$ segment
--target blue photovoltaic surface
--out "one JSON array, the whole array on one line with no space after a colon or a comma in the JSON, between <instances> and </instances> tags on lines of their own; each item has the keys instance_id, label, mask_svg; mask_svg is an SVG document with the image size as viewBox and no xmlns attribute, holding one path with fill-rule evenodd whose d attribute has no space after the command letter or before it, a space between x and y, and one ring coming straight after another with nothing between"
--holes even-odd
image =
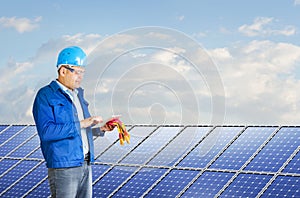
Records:
<instances>
[{"instance_id":1,"label":"blue photovoltaic surface","mask_svg":"<svg viewBox=\"0 0 300 198\"><path fill-rule=\"evenodd\" d=\"M111 170L100 180L96 183L94 185L94 197L106 197L109 195L131 175L137 168L135 167L126 167L118 166L116 167L115 167Z\"/></svg>"},{"instance_id":2,"label":"blue photovoltaic surface","mask_svg":"<svg viewBox=\"0 0 300 198\"><path fill-rule=\"evenodd\" d=\"M147 197L175 197L179 194L181 190L183 190L186 185L199 173L198 171L186 170L172 170L169 174L160 181L146 196Z\"/></svg>"},{"instance_id":3,"label":"blue photovoltaic surface","mask_svg":"<svg viewBox=\"0 0 300 198\"><path fill-rule=\"evenodd\" d=\"M284 176L278 176L272 183L268 188L263 194L262 197L300 197L300 177Z\"/></svg>"},{"instance_id":4,"label":"blue photovoltaic surface","mask_svg":"<svg viewBox=\"0 0 300 198\"><path fill-rule=\"evenodd\" d=\"M1 133L0 138L0 146L6 141L14 135L18 133L19 131L25 127L27 126L21 125L17 125L15 126L11 126L3 132Z\"/></svg>"},{"instance_id":5,"label":"blue photovoltaic surface","mask_svg":"<svg viewBox=\"0 0 300 198\"><path fill-rule=\"evenodd\" d=\"M3 197L20 197L24 195L28 190L28 189L32 189L38 182L47 176L47 171L45 168L45 164L41 164L36 168L28 175L26 176L20 181L7 191L7 192L3 194Z\"/></svg>"},{"instance_id":6,"label":"blue photovoltaic surface","mask_svg":"<svg viewBox=\"0 0 300 198\"><path fill-rule=\"evenodd\" d=\"M19 179L28 171L34 167L38 162L36 161L23 161L15 167L6 174L0 178L0 192L3 192L6 189L15 182ZM1 196L1 194L3 193L0 193L0 198Z\"/></svg>"},{"instance_id":7,"label":"blue photovoltaic surface","mask_svg":"<svg viewBox=\"0 0 300 198\"><path fill-rule=\"evenodd\" d=\"M97 162L116 163L124 156L129 152L147 136L157 127L135 127L131 130L130 131L130 144L125 143L122 147L119 142L120 141L118 141L103 154L96 160Z\"/></svg>"},{"instance_id":8,"label":"blue photovoltaic surface","mask_svg":"<svg viewBox=\"0 0 300 198\"><path fill-rule=\"evenodd\" d=\"M29 158L35 158L43 160L44 159L43 156L41 149L37 149L36 151L32 151L34 152L27 157Z\"/></svg>"},{"instance_id":9,"label":"blue photovoltaic surface","mask_svg":"<svg viewBox=\"0 0 300 198\"><path fill-rule=\"evenodd\" d=\"M233 194L237 197L256 197L263 188L269 181L272 177L271 175L255 174L239 174L234 180L225 190L221 195L221 197L232 197Z\"/></svg>"},{"instance_id":10,"label":"blue photovoltaic surface","mask_svg":"<svg viewBox=\"0 0 300 198\"><path fill-rule=\"evenodd\" d=\"M37 198L44 197L49 197L50 195L50 191L49 187L48 180L44 180L39 186L29 193L27 197L31 198L34 197L39 197Z\"/></svg>"},{"instance_id":11,"label":"blue photovoltaic surface","mask_svg":"<svg viewBox=\"0 0 300 198\"><path fill-rule=\"evenodd\" d=\"M106 171L111 167L107 165L93 165L92 170L93 174L92 172L93 177L93 181L94 183L97 178L98 178Z\"/></svg>"},{"instance_id":12,"label":"blue photovoltaic surface","mask_svg":"<svg viewBox=\"0 0 300 198\"><path fill-rule=\"evenodd\" d=\"M158 152L158 150L174 137L179 131L182 128L178 127L162 127L164 128L160 128L153 134L144 142L127 156L126 158L121 161L121 163L130 164L142 164L146 163L147 160L156 153Z\"/></svg>"},{"instance_id":13,"label":"blue photovoltaic surface","mask_svg":"<svg viewBox=\"0 0 300 198\"><path fill-rule=\"evenodd\" d=\"M118 132L116 127L113 131L105 133L105 136L103 137L97 137L94 141L94 151L95 159L99 158L98 157L98 155L102 154L104 151L112 145L118 140Z\"/></svg>"},{"instance_id":14,"label":"blue photovoltaic surface","mask_svg":"<svg viewBox=\"0 0 300 198\"><path fill-rule=\"evenodd\" d=\"M38 135L35 135L34 137L27 142L22 146L13 152L9 155L7 156L12 157L24 157L26 156L39 146L39 139Z\"/></svg>"},{"instance_id":15,"label":"blue photovoltaic surface","mask_svg":"<svg viewBox=\"0 0 300 198\"><path fill-rule=\"evenodd\" d=\"M206 138L187 156L182 160L178 166L183 167L203 168L228 144L242 129L243 128L237 127L225 127L221 128L218 128L214 129L212 133L209 134L207 138Z\"/></svg>"},{"instance_id":16,"label":"blue photovoltaic surface","mask_svg":"<svg viewBox=\"0 0 300 198\"><path fill-rule=\"evenodd\" d=\"M300 152L298 152L294 157L285 168L283 171L285 173L291 173L300 174Z\"/></svg>"},{"instance_id":17,"label":"blue photovoltaic surface","mask_svg":"<svg viewBox=\"0 0 300 198\"><path fill-rule=\"evenodd\" d=\"M248 127L233 144L231 144L229 148L214 162L210 168L221 169L228 169L239 170L245 163L255 152L261 145L261 144L265 142L270 135L274 132L276 128L271 127L265 128L267 127Z\"/></svg>"},{"instance_id":18,"label":"blue photovoltaic surface","mask_svg":"<svg viewBox=\"0 0 300 198\"><path fill-rule=\"evenodd\" d=\"M158 179L166 172L166 169L147 168L143 168L132 178L115 194L114 193L114 197L141 197L146 190Z\"/></svg>"},{"instance_id":19,"label":"blue photovoltaic surface","mask_svg":"<svg viewBox=\"0 0 300 198\"><path fill-rule=\"evenodd\" d=\"M1 175L11 167L18 162L18 160L10 159L4 159L0 161L0 175Z\"/></svg>"},{"instance_id":20,"label":"blue photovoltaic surface","mask_svg":"<svg viewBox=\"0 0 300 198\"><path fill-rule=\"evenodd\" d=\"M254 197L258 195L262 197L299 197L300 161L300 126L279 127L269 126L251 126L247 127L241 126L153 126L136 125L129 129L131 136L131 144L119 145L117 129L107 134L103 137L95 137L95 155L98 159L92 168L94 197L175 197L180 194L184 197L213 197L218 194L222 197ZM0 197L50 197L50 192L47 178L47 169L39 146L40 142L34 126L26 125L0 125ZM248 165L242 169L243 165Z\"/></svg>"},{"instance_id":21,"label":"blue photovoltaic surface","mask_svg":"<svg viewBox=\"0 0 300 198\"><path fill-rule=\"evenodd\" d=\"M205 134L209 131L210 127L189 127L185 129L172 141L172 142L153 159L147 164L149 165L164 166L172 166L184 153L188 151L198 142L203 138Z\"/></svg>"},{"instance_id":22,"label":"blue photovoltaic surface","mask_svg":"<svg viewBox=\"0 0 300 198\"><path fill-rule=\"evenodd\" d=\"M0 134L1 134L3 130L7 128L9 125L0 125Z\"/></svg>"},{"instance_id":23,"label":"blue photovoltaic surface","mask_svg":"<svg viewBox=\"0 0 300 198\"><path fill-rule=\"evenodd\" d=\"M262 171L275 172L279 170L279 169L283 164L290 156L299 145L300 147L300 129L297 127L285 127L280 129L276 135L272 139L258 154L250 163L245 169L246 170L257 171Z\"/></svg>"},{"instance_id":24,"label":"blue photovoltaic surface","mask_svg":"<svg viewBox=\"0 0 300 198\"><path fill-rule=\"evenodd\" d=\"M14 149L16 148L23 143L23 142L36 133L36 131L35 127L31 126L28 127L19 133L15 134L17 135L15 136L7 142L3 144L0 148L0 155L3 156L4 156L9 153Z\"/></svg>"},{"instance_id":25,"label":"blue photovoltaic surface","mask_svg":"<svg viewBox=\"0 0 300 198\"><path fill-rule=\"evenodd\" d=\"M198 178L182 196L183 197L188 197L186 198L195 197L212 197L217 194L228 181L230 179L231 179L234 174L233 173L223 172L214 172L206 171Z\"/></svg>"}]
</instances>

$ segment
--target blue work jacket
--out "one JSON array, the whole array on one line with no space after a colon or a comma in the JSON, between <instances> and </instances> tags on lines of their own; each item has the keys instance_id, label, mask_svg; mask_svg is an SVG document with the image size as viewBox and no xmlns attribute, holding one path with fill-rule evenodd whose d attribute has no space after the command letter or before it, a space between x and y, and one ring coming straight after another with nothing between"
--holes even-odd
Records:
<instances>
[{"instance_id":1,"label":"blue work jacket","mask_svg":"<svg viewBox=\"0 0 300 198\"><path fill-rule=\"evenodd\" d=\"M41 149L48 168L63 168L80 166L84 163L83 146L81 135L80 122L78 118L76 108L68 94L63 91L57 83L56 81L52 81L50 84L40 89L37 94L33 106L33 114L40 141ZM101 132L99 128L96 129L86 128L90 151L90 161L94 162L94 152L93 135L103 136L105 132ZM78 88L78 97L83 110L84 118L91 117L88 108L88 102L83 98L84 92L82 88Z\"/></svg>"}]
</instances>

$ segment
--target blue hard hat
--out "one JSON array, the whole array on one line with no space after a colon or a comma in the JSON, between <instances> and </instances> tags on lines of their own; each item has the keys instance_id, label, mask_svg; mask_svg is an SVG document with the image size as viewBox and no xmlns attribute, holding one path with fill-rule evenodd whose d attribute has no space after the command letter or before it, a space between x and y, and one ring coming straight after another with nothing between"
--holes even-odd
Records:
<instances>
[{"instance_id":1,"label":"blue hard hat","mask_svg":"<svg viewBox=\"0 0 300 198\"><path fill-rule=\"evenodd\" d=\"M75 46L72 46L65 48L59 53L56 67L58 68L62 65L66 65L75 66L85 67L86 61L86 55L84 51L79 47Z\"/></svg>"}]
</instances>

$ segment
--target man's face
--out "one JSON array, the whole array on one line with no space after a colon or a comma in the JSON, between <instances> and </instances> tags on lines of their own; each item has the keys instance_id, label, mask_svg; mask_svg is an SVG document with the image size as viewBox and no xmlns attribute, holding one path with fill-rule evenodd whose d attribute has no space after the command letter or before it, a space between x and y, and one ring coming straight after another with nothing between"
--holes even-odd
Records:
<instances>
[{"instance_id":1,"label":"man's face","mask_svg":"<svg viewBox=\"0 0 300 198\"><path fill-rule=\"evenodd\" d=\"M66 66L62 66L62 70L60 74L63 80L62 80L63 82L62 83L67 87L72 90L76 88L79 88L85 71L82 67L75 66L71 67Z\"/></svg>"}]
</instances>

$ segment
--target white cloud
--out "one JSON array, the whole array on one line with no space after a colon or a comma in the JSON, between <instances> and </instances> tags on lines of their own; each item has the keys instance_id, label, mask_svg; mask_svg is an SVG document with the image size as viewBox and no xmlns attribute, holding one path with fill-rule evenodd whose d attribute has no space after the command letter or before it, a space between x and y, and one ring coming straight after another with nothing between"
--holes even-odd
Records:
<instances>
[{"instance_id":1,"label":"white cloud","mask_svg":"<svg viewBox=\"0 0 300 198\"><path fill-rule=\"evenodd\" d=\"M216 48L218 49L214 49L210 51L210 54L214 57L218 57L218 59L224 59L222 60L231 59L232 57L232 56L229 51L228 48Z\"/></svg>"},{"instance_id":2,"label":"white cloud","mask_svg":"<svg viewBox=\"0 0 300 198\"><path fill-rule=\"evenodd\" d=\"M212 94L204 81L189 63L187 59L177 55L182 54L188 57L190 44L185 47L174 46L167 48L129 48L134 50L127 50L126 54L118 57L111 53L116 47L121 50L139 39L131 35L119 35L105 46L98 46L99 43L103 44L101 35L93 35L77 34L75 35L66 35L61 38L51 40L40 47L34 56L23 62L11 60L1 72L0 81L2 85L0 91L4 97L0 99L0 106L1 112L9 112L0 115L0 119L4 122L19 122L30 123L32 119L30 111L34 96L38 88L48 83L56 77L55 62L58 51L68 45L78 45L90 50L97 48L102 51L93 51L92 53L99 56L99 64L88 68L83 85L86 91L86 96L90 103L91 112L96 112L105 117L113 113L122 113L126 122L126 111L130 112L139 123L148 123L149 116L164 112L169 123L182 123L199 118L202 123L208 123L211 115L211 100ZM300 124L297 119L300 114L300 92L300 81L295 74L300 62L300 47L287 43L275 43L264 39L264 41L253 41L241 46L218 48L209 51L210 56L217 63L224 87L226 96L226 124ZM107 63L111 64L100 80L102 84L97 91L95 85L98 77L103 74L98 69ZM153 34L158 41L165 41L166 36L162 34ZM201 64L201 54L195 54ZM123 112L110 112L116 109ZM208 71L205 75L210 75Z\"/></svg>"},{"instance_id":3,"label":"white cloud","mask_svg":"<svg viewBox=\"0 0 300 198\"><path fill-rule=\"evenodd\" d=\"M0 119L2 122L27 123L32 123L32 119L31 110L35 94L38 89L47 84L57 76L55 64L58 52L66 46L75 45L81 46L84 50L88 52L94 49L101 40L102 39L100 35L90 34L78 34L74 35L66 35L56 39L52 39L42 45L32 57L28 57L28 59L24 61L15 60L12 56L2 68L0 75L0 92L6 97L1 97L0 102L1 112L7 112L0 114Z\"/></svg>"},{"instance_id":4,"label":"white cloud","mask_svg":"<svg viewBox=\"0 0 300 198\"><path fill-rule=\"evenodd\" d=\"M234 57L232 58L224 59L224 53L215 53L224 51L224 49L215 49L210 53L219 66L224 85L226 96L226 119L228 123L236 124L239 123L243 124L247 123L254 124L299 124L296 115L299 115L300 105L300 93L296 91L300 89L300 80L294 74L300 62L300 47L286 43L276 43L268 41L253 41L244 46L237 46L234 48L229 48L225 54L231 54L225 57Z\"/></svg>"},{"instance_id":5,"label":"white cloud","mask_svg":"<svg viewBox=\"0 0 300 198\"><path fill-rule=\"evenodd\" d=\"M254 20L253 24L249 25L246 24L239 27L238 31L250 37L256 36L260 36L279 35L290 36L295 34L296 32L296 28L293 26L286 26L283 28L279 29L275 29L271 28L271 24L273 23L274 19L275 18L265 17L258 17Z\"/></svg>"},{"instance_id":6,"label":"white cloud","mask_svg":"<svg viewBox=\"0 0 300 198\"><path fill-rule=\"evenodd\" d=\"M19 33L30 32L38 28L39 27L39 23L42 19L42 17L40 16L32 20L27 18L23 18L11 17L12 18L5 17L1 17L0 20L0 25L5 28L12 28L16 29Z\"/></svg>"},{"instance_id":7,"label":"white cloud","mask_svg":"<svg viewBox=\"0 0 300 198\"><path fill-rule=\"evenodd\" d=\"M264 31L263 27L271 22L272 22L273 18L260 17L255 19L253 24L249 25L241 25L243 26L239 27L239 31L243 33L248 36L256 36L260 34L261 32L265 32Z\"/></svg>"},{"instance_id":8,"label":"white cloud","mask_svg":"<svg viewBox=\"0 0 300 198\"><path fill-rule=\"evenodd\" d=\"M294 0L294 5L300 5L300 0Z\"/></svg>"}]
</instances>

